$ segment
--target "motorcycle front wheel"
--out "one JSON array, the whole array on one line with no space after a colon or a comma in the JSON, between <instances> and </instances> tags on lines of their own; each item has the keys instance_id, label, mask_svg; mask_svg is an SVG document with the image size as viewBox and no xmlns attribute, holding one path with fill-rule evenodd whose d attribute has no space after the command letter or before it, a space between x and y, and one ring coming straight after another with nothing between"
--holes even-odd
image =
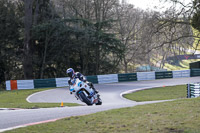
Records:
<instances>
[{"instance_id":1,"label":"motorcycle front wheel","mask_svg":"<svg viewBox=\"0 0 200 133\"><path fill-rule=\"evenodd\" d=\"M86 97L88 96L84 96L86 95L82 92L80 93L79 94L79 95L83 101L84 102L89 106L92 105L92 104L89 99L89 98Z\"/></svg>"}]
</instances>

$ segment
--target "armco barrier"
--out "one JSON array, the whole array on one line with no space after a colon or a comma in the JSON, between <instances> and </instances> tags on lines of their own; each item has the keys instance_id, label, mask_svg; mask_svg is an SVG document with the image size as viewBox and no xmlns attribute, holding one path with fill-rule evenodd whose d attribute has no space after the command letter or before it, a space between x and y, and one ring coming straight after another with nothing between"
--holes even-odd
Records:
<instances>
[{"instance_id":1,"label":"armco barrier","mask_svg":"<svg viewBox=\"0 0 200 133\"><path fill-rule=\"evenodd\" d=\"M34 79L34 88L39 88L52 87L56 87L56 82L55 78L51 78L53 79Z\"/></svg>"},{"instance_id":2,"label":"armco barrier","mask_svg":"<svg viewBox=\"0 0 200 133\"><path fill-rule=\"evenodd\" d=\"M17 90L18 89L17 86L17 80L12 80L10 81L11 89L12 90Z\"/></svg>"},{"instance_id":3,"label":"armco barrier","mask_svg":"<svg viewBox=\"0 0 200 133\"><path fill-rule=\"evenodd\" d=\"M198 97L200 96L200 83L189 83L191 84L187 84L187 98L191 98Z\"/></svg>"},{"instance_id":4,"label":"armco barrier","mask_svg":"<svg viewBox=\"0 0 200 133\"><path fill-rule=\"evenodd\" d=\"M63 78L56 78L56 87L61 87L68 86L68 83L69 77L65 77Z\"/></svg>"},{"instance_id":5,"label":"armco barrier","mask_svg":"<svg viewBox=\"0 0 200 133\"><path fill-rule=\"evenodd\" d=\"M34 85L33 80L9 80L11 81L6 81L6 90L13 90L28 89L34 89Z\"/></svg>"},{"instance_id":6,"label":"armco barrier","mask_svg":"<svg viewBox=\"0 0 200 133\"><path fill-rule=\"evenodd\" d=\"M177 78L190 77L190 70L175 70L177 71L172 71L173 73L173 78Z\"/></svg>"},{"instance_id":7,"label":"armco barrier","mask_svg":"<svg viewBox=\"0 0 200 133\"><path fill-rule=\"evenodd\" d=\"M176 78L200 76L200 69L192 69L190 70L171 71L155 72L139 72L135 73L119 74L98 75L96 76L86 76L87 80L95 84L102 83L108 83L123 82L128 81L147 80L163 79L168 78ZM68 86L68 77L64 77L62 78L44 79L24 80L12 80L6 81L6 90L26 89L40 88L51 87L63 87Z\"/></svg>"},{"instance_id":8,"label":"armco barrier","mask_svg":"<svg viewBox=\"0 0 200 133\"><path fill-rule=\"evenodd\" d=\"M191 69L191 75L190 73L191 77L200 76L200 69Z\"/></svg>"},{"instance_id":9,"label":"armco barrier","mask_svg":"<svg viewBox=\"0 0 200 133\"><path fill-rule=\"evenodd\" d=\"M135 73L130 73L126 74L118 74L118 80L119 82L130 81L137 81L137 74Z\"/></svg>"},{"instance_id":10,"label":"armco barrier","mask_svg":"<svg viewBox=\"0 0 200 133\"><path fill-rule=\"evenodd\" d=\"M34 89L34 81L32 80L17 80L17 86L18 90L21 89Z\"/></svg>"},{"instance_id":11,"label":"armco barrier","mask_svg":"<svg viewBox=\"0 0 200 133\"><path fill-rule=\"evenodd\" d=\"M190 77L190 70L182 70L182 77Z\"/></svg>"},{"instance_id":12,"label":"armco barrier","mask_svg":"<svg viewBox=\"0 0 200 133\"><path fill-rule=\"evenodd\" d=\"M98 84L98 80L97 76L86 76L87 80L87 81L91 82L95 84Z\"/></svg>"},{"instance_id":13,"label":"armco barrier","mask_svg":"<svg viewBox=\"0 0 200 133\"><path fill-rule=\"evenodd\" d=\"M10 80L8 81L6 81L6 90L11 90Z\"/></svg>"},{"instance_id":14,"label":"armco barrier","mask_svg":"<svg viewBox=\"0 0 200 133\"><path fill-rule=\"evenodd\" d=\"M113 83L118 82L118 74L110 74L106 75L100 75L96 76L98 77L98 82L99 84L104 83Z\"/></svg>"},{"instance_id":15,"label":"armco barrier","mask_svg":"<svg viewBox=\"0 0 200 133\"><path fill-rule=\"evenodd\" d=\"M173 76L172 71L164 71L162 72L155 72L156 79L160 79L173 78Z\"/></svg>"},{"instance_id":16,"label":"armco barrier","mask_svg":"<svg viewBox=\"0 0 200 133\"><path fill-rule=\"evenodd\" d=\"M138 81L143 80L155 80L155 72L137 72L137 79Z\"/></svg>"}]
</instances>

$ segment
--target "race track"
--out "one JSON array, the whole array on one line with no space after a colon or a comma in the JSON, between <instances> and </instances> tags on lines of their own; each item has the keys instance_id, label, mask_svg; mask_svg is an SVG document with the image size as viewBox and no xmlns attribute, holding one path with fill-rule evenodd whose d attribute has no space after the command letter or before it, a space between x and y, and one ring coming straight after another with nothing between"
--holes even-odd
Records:
<instances>
[{"instance_id":1,"label":"race track","mask_svg":"<svg viewBox=\"0 0 200 133\"><path fill-rule=\"evenodd\" d=\"M137 102L131 101L126 99L121 96L124 92L130 92L130 90L134 91L139 90L150 88L157 87L165 85L165 86L176 85L191 83L196 82L200 82L200 77L193 77L191 78L166 79L159 80L147 81L126 82L107 84L95 84L95 87L99 90L103 104L100 106L92 105L94 106L87 106L79 101L75 99L74 95L70 95L68 88L59 88L36 93L28 97L27 100L30 102L40 102L59 103L63 102L76 103L82 104L85 106L71 107L46 108L36 109L30 109L8 110L0 110L0 132L12 129L45 122L54 121L63 118L72 116L76 116L89 114L107 110L126 107L136 106L136 105L152 103L161 102L163 101L143 102Z\"/></svg>"}]
</instances>

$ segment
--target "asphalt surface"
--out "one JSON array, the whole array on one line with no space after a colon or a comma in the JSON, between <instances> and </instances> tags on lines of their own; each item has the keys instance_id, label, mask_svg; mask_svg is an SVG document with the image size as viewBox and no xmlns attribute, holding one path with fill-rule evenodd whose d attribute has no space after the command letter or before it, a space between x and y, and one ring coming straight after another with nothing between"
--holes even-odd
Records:
<instances>
[{"instance_id":1,"label":"asphalt surface","mask_svg":"<svg viewBox=\"0 0 200 133\"><path fill-rule=\"evenodd\" d=\"M63 102L74 103L78 103L84 106L72 107L64 107L52 108L30 109L8 110L0 110L0 132L1 132L21 127L23 127L40 123L46 123L44 122L54 121L63 118L73 116L77 116L89 114L107 110L121 108L126 107L130 107L143 104L155 103L160 102L164 102L162 101L140 102L131 101L124 98L121 96L125 93L133 92L139 90L145 89L162 86L167 86L185 84L189 83L200 82L200 77L194 77L190 78L167 79L148 81L124 82L119 83L101 84L95 84L95 86L99 91L103 104L99 106L94 105L92 106L88 106L75 99L74 95L70 95L68 88L59 88L36 93L28 97L26 101L32 102L36 102L36 103L40 102L59 103Z\"/></svg>"}]
</instances>

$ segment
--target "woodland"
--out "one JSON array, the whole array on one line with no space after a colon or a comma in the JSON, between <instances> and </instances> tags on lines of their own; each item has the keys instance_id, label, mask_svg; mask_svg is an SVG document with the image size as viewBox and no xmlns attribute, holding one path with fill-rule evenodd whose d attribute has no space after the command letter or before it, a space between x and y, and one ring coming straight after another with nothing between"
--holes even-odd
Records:
<instances>
[{"instance_id":1,"label":"woodland","mask_svg":"<svg viewBox=\"0 0 200 133\"><path fill-rule=\"evenodd\" d=\"M4 85L6 80L38 79L62 77L66 77L66 69L70 67L86 75L92 75L118 73L130 73L136 71L136 66L145 65L156 66L162 69L167 57L184 54L187 54L188 49L199 50L200 12L200 0L194 0L185 5L179 0L165 0L166 3L169 2L175 3L171 7L161 12L150 10L143 10L127 3L125 0L121 1L117 0L0 0L0 84Z\"/></svg>"}]
</instances>

